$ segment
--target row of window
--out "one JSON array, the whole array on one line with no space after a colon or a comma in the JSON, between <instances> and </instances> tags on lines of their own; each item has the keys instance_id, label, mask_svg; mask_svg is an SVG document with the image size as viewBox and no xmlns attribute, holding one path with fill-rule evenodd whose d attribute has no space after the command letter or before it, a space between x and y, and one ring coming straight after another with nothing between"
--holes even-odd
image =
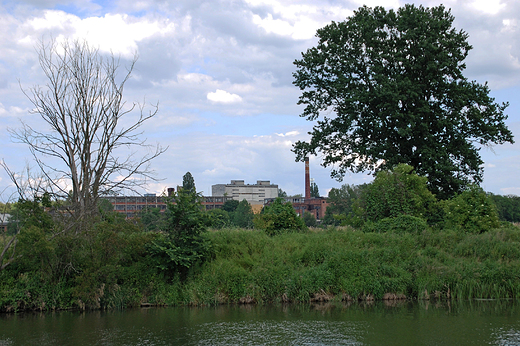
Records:
<instances>
[{"instance_id":1,"label":"row of window","mask_svg":"<svg viewBox=\"0 0 520 346\"><path fill-rule=\"evenodd\" d=\"M139 211L148 208L161 208L159 209L164 210L166 209L166 205L142 205L122 204L118 204L116 205L115 206L115 210L118 211L135 211L135 210Z\"/></svg>"}]
</instances>

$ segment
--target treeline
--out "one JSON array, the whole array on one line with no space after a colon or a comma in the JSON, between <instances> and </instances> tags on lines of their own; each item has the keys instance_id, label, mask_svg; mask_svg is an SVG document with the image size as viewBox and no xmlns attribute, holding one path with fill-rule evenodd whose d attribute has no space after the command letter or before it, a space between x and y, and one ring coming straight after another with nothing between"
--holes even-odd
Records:
<instances>
[{"instance_id":1,"label":"treeline","mask_svg":"<svg viewBox=\"0 0 520 346\"><path fill-rule=\"evenodd\" d=\"M371 184L353 185L346 184L338 188L334 188L329 191L329 205L323 220L323 225L348 225L356 227L364 226L371 227L374 223L386 218L404 217L410 219L417 218L431 226L439 228L457 228L467 232L483 232L497 226L499 221L520 222L520 197L512 195L504 196L486 193L479 187L475 185L467 187L464 191L447 200L439 200L429 191L426 178L416 175L411 166L402 164L397 166L391 171L383 171L377 174L375 179Z\"/></svg>"},{"instance_id":2,"label":"treeline","mask_svg":"<svg viewBox=\"0 0 520 346\"><path fill-rule=\"evenodd\" d=\"M409 166L400 165L391 171L380 172L372 183L331 192L332 206L327 216L336 226L308 229L291 206L278 199L254 216L246 201L227 203L222 210L205 211L194 188L179 189L169 200L164 214L155 209L142 212L140 219L127 220L112 210L109 203L100 203L98 215L93 218L87 231L70 230L58 215L47 212L58 206L46 196L10 206L17 212L15 233L0 235L0 311L72 309L105 309L149 305L173 305L235 303L300 302L335 300L518 298L520 294L520 228L500 220L494 197L473 186L450 200L438 200L427 190L427 180L416 175ZM334 193L348 193L348 198L334 199Z\"/></svg>"},{"instance_id":3,"label":"treeline","mask_svg":"<svg viewBox=\"0 0 520 346\"><path fill-rule=\"evenodd\" d=\"M500 195L496 195L489 193L490 197L496 205L500 220L517 223L520 222L520 197L513 195L505 195L507 196Z\"/></svg>"}]
</instances>

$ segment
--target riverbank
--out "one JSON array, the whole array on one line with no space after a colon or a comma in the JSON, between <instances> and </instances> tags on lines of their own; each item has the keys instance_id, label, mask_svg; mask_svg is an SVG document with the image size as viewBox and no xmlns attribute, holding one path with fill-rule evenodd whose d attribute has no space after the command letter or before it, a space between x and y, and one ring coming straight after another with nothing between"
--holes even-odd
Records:
<instances>
[{"instance_id":1,"label":"riverbank","mask_svg":"<svg viewBox=\"0 0 520 346\"><path fill-rule=\"evenodd\" d=\"M203 304L253 302L330 300L413 299L463 299L518 298L520 291L520 229L509 225L483 234L469 234L447 230L426 230L420 233L367 233L349 228L312 231L308 233L291 233L270 237L261 232L241 230L225 230L208 234L214 249L214 259L203 267L197 275L190 277L184 286L182 299L184 303Z\"/></svg>"},{"instance_id":2,"label":"riverbank","mask_svg":"<svg viewBox=\"0 0 520 346\"><path fill-rule=\"evenodd\" d=\"M16 266L0 272L0 305L2 311L71 309L95 309L118 308L146 305L209 305L233 303L256 303L399 299L485 299L520 298L520 228L504 223L500 228L480 234L472 234L448 230L427 229L418 233L381 233L342 228L317 229L301 233L287 233L271 236L262 231L239 229L226 229L204 233L210 247L210 259L201 265L192 267L182 281L179 275L168 275L156 268L145 248L154 240L153 234L137 232L131 233L119 232L98 237L101 244L112 247L103 250L104 258L94 259L87 248L83 256L92 261L80 271L72 271L67 278L50 280L51 272L25 271Z\"/></svg>"}]
</instances>

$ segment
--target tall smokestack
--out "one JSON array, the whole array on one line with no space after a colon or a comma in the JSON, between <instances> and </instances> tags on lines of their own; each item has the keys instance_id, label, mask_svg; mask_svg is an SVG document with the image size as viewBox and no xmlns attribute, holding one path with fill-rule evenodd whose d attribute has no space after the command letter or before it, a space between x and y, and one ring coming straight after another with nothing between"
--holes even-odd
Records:
<instances>
[{"instance_id":1,"label":"tall smokestack","mask_svg":"<svg viewBox=\"0 0 520 346\"><path fill-rule=\"evenodd\" d=\"M311 198L310 185L310 174L309 163L309 159L307 156L305 159L305 199L309 199Z\"/></svg>"}]
</instances>

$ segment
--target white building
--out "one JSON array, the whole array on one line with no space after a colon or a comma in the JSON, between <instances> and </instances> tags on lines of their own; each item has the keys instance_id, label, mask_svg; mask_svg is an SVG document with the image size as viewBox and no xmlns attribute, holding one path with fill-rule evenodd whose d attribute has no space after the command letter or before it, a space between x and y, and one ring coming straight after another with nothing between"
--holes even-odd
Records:
<instances>
[{"instance_id":1,"label":"white building","mask_svg":"<svg viewBox=\"0 0 520 346\"><path fill-rule=\"evenodd\" d=\"M212 196L224 196L231 197L235 200L242 201L243 199L247 200L251 204L263 204L265 198L274 198L278 197L278 185L271 184L270 181L258 180L257 183L252 185L244 183L244 180L231 180L231 184L220 184L212 185Z\"/></svg>"}]
</instances>

